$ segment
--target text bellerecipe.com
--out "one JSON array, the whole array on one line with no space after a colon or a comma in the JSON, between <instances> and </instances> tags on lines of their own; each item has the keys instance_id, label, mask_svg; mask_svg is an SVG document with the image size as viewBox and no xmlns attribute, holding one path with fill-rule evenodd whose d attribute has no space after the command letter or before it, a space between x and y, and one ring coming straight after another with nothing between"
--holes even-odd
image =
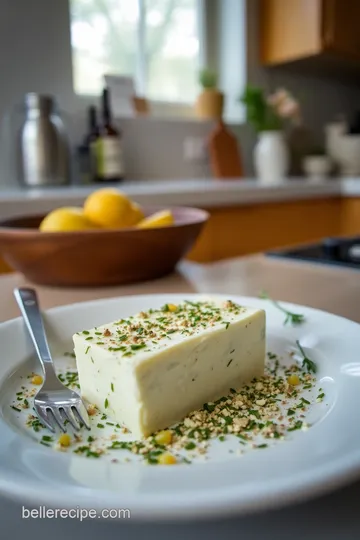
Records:
<instances>
[{"instance_id":1,"label":"text bellerecipe.com","mask_svg":"<svg viewBox=\"0 0 360 540\"><path fill-rule=\"evenodd\" d=\"M45 506L29 509L23 506L22 508L21 517L24 519L77 519L81 521L88 519L131 519L131 513L129 509L115 509L117 508L99 510L82 508L78 506L76 508L68 509L58 509L48 508Z\"/></svg>"}]
</instances>

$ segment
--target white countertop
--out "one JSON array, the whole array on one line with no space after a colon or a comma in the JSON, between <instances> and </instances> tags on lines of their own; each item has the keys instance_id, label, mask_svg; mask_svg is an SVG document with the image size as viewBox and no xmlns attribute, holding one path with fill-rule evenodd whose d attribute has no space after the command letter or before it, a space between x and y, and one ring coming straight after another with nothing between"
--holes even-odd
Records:
<instances>
[{"instance_id":1,"label":"white countertop","mask_svg":"<svg viewBox=\"0 0 360 540\"><path fill-rule=\"evenodd\" d=\"M206 208L211 207L220 207L249 204L344 196L349 197L360 197L360 178L334 179L327 179L316 182L302 178L296 178L285 180L280 180L271 184L265 184L255 179L245 179L223 180L207 179L156 181L132 181L122 183L117 186L140 204L169 206L174 205L194 206ZM55 188L28 189L0 187L0 219L18 215L44 213L58 206L81 205L88 194L95 189L102 187L99 183L86 186L74 186Z\"/></svg>"}]
</instances>

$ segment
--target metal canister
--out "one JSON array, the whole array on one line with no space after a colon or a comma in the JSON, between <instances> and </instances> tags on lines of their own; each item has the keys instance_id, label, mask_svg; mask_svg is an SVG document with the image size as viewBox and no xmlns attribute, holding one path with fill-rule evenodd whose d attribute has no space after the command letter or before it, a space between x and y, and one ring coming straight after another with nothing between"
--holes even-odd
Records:
<instances>
[{"instance_id":1,"label":"metal canister","mask_svg":"<svg viewBox=\"0 0 360 540\"><path fill-rule=\"evenodd\" d=\"M52 186L66 185L70 183L70 147L64 124L62 119L55 109L54 99L50 96L41 95L34 93L30 93L25 96L25 119L20 134L20 154L21 176L22 183L29 187Z\"/></svg>"}]
</instances>

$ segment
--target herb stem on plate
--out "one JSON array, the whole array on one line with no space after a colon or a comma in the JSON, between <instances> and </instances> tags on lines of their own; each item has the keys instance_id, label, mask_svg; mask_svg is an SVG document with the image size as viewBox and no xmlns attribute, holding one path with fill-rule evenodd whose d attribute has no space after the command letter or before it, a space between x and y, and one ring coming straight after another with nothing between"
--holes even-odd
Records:
<instances>
[{"instance_id":1,"label":"herb stem on plate","mask_svg":"<svg viewBox=\"0 0 360 540\"><path fill-rule=\"evenodd\" d=\"M268 300L278 309L284 313L285 315L284 325L288 324L289 323L295 326L301 324L306 321L305 320L305 316L302 314L293 313L287 310L283 307L277 301L273 299L264 291L263 290L260 294L260 298Z\"/></svg>"},{"instance_id":2,"label":"herb stem on plate","mask_svg":"<svg viewBox=\"0 0 360 540\"><path fill-rule=\"evenodd\" d=\"M298 347L303 358L302 367L304 369L306 368L309 374L311 372L315 374L317 371L317 367L315 363L310 359L308 358L300 344L299 340L297 340L296 343L297 347Z\"/></svg>"}]
</instances>

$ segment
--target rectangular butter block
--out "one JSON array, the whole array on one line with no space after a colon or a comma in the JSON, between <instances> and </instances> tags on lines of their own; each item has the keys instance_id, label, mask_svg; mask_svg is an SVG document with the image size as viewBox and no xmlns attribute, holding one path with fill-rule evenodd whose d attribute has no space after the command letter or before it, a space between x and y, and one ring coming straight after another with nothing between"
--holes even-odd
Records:
<instances>
[{"instance_id":1,"label":"rectangular butter block","mask_svg":"<svg viewBox=\"0 0 360 540\"><path fill-rule=\"evenodd\" d=\"M181 420L190 412L229 393L230 388L237 389L255 377L260 377L264 374L265 351L265 311L240 306L230 301L208 298L195 303L185 302L178 305L166 305L161 308L78 333L73 336L74 346L82 396L117 422L127 427L136 438L145 437L160 429L166 428Z\"/></svg>"}]
</instances>

